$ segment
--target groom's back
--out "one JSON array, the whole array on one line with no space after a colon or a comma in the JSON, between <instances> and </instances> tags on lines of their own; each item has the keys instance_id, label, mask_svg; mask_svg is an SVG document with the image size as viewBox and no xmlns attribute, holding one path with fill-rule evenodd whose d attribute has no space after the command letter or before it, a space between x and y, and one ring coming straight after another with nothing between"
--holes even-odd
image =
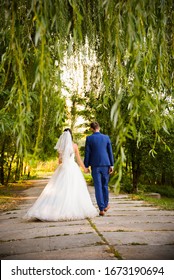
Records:
<instances>
[{"instance_id":1,"label":"groom's back","mask_svg":"<svg viewBox=\"0 0 174 280\"><path fill-rule=\"evenodd\" d=\"M109 166L111 165L109 153L110 153L110 144L111 146L110 140L108 136L98 132L97 132L87 137L87 141L89 146L89 165L92 166Z\"/></svg>"}]
</instances>

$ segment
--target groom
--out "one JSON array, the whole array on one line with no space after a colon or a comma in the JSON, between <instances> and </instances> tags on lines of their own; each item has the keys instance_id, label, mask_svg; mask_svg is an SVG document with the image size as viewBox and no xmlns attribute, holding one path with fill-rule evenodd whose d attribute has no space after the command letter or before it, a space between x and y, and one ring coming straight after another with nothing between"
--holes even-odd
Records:
<instances>
[{"instance_id":1,"label":"groom","mask_svg":"<svg viewBox=\"0 0 174 280\"><path fill-rule=\"evenodd\" d=\"M113 168L114 162L111 143L109 136L100 133L100 127L98 122L92 122L90 126L93 133L92 135L86 137L85 151L85 155L84 162L86 168L91 167L95 190L95 194L98 206L100 211L98 215L104 216L104 214L110 207L108 203L109 201L109 193L108 189L109 175L113 172Z\"/></svg>"}]
</instances>

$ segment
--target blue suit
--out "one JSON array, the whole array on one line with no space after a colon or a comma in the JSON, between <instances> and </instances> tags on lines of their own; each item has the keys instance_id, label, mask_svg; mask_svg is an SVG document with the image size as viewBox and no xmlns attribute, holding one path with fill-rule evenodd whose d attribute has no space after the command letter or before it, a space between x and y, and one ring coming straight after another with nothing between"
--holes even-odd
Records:
<instances>
[{"instance_id":1,"label":"blue suit","mask_svg":"<svg viewBox=\"0 0 174 280\"><path fill-rule=\"evenodd\" d=\"M109 167L114 165L114 161L111 142L109 136L103 134L99 132L96 132L86 138L85 152L85 156L84 163L86 168L90 167L91 165L92 172L92 176L94 181L95 193L98 206L100 210L101 211L102 211L108 206L109 196L108 188L109 176Z\"/></svg>"}]
</instances>

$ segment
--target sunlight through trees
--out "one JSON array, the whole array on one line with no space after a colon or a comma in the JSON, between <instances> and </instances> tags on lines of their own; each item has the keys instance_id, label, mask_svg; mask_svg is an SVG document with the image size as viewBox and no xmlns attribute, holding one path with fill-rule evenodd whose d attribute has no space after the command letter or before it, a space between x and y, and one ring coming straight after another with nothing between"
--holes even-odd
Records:
<instances>
[{"instance_id":1,"label":"sunlight through trees","mask_svg":"<svg viewBox=\"0 0 174 280\"><path fill-rule=\"evenodd\" d=\"M1 150L0 171L1 183L10 175L14 162L16 167L13 171L19 179L24 162L34 157L40 157L44 159L52 155L51 148L60 134L64 125L70 116L70 124L72 128L76 128L76 121L79 116L83 117L85 124L94 119L99 121L103 132L111 136L116 161L114 183L119 184L125 173L133 175L133 190L136 190L143 172L147 171L150 158L157 157L163 152L161 159L166 157L166 153L173 150L173 144L171 140L173 136L173 107L174 31L174 5L172 0L139 1L135 0L94 0L30 0L0 0L1 15L0 20L0 32L1 36L0 45L1 60L0 75L0 116ZM67 108L65 91L70 101L71 107ZM149 181L155 182L161 179L156 179L149 175Z\"/></svg>"}]
</instances>

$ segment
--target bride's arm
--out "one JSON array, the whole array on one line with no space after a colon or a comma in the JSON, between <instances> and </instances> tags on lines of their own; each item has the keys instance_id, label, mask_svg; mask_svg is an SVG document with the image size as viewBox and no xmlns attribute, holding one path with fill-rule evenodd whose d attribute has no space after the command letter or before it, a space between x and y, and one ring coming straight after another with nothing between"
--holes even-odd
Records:
<instances>
[{"instance_id":1,"label":"bride's arm","mask_svg":"<svg viewBox=\"0 0 174 280\"><path fill-rule=\"evenodd\" d=\"M79 165L84 171L84 172L88 172L88 170L85 166L80 156L79 150L77 144L74 144L74 149L77 161L77 162Z\"/></svg>"},{"instance_id":2,"label":"bride's arm","mask_svg":"<svg viewBox=\"0 0 174 280\"><path fill-rule=\"evenodd\" d=\"M61 164L62 162L62 158L61 154L58 154L58 163Z\"/></svg>"}]
</instances>

